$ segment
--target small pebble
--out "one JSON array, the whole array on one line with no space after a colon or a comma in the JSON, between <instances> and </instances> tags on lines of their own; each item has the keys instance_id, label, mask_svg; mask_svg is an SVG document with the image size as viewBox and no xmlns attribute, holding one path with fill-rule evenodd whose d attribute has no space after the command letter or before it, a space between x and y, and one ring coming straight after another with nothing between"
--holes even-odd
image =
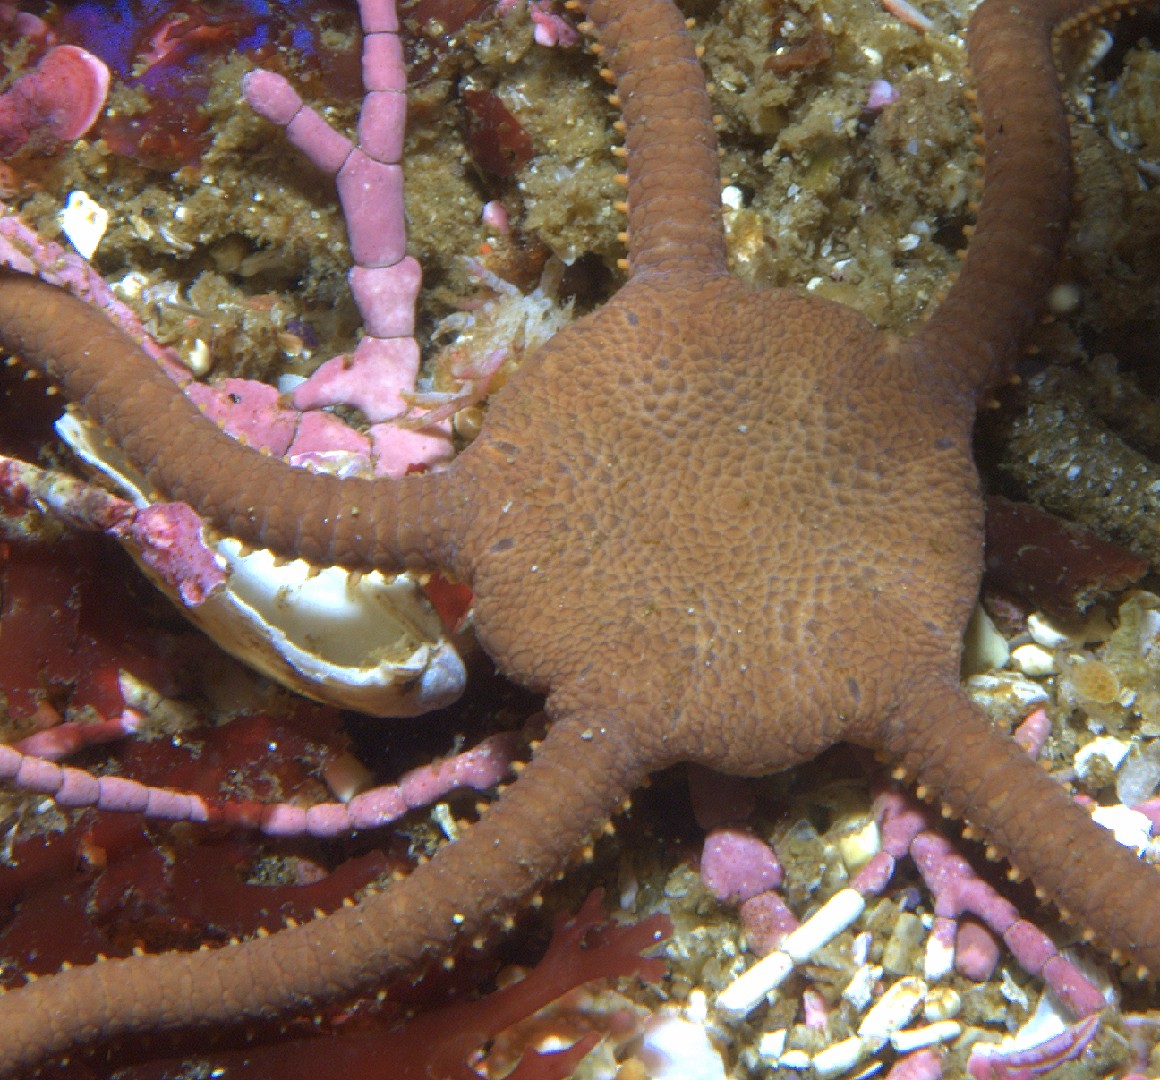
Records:
<instances>
[{"instance_id":1,"label":"small pebble","mask_svg":"<svg viewBox=\"0 0 1160 1080\"><path fill-rule=\"evenodd\" d=\"M861 1038L886 1038L893 1032L908 1024L917 1013L925 998L927 987L924 981L912 976L900 980L887 989L865 1016L857 1029Z\"/></svg>"},{"instance_id":2,"label":"small pebble","mask_svg":"<svg viewBox=\"0 0 1160 1080\"><path fill-rule=\"evenodd\" d=\"M834 1044L815 1055L812 1062L815 1074L824 1080L844 1074L857 1065L866 1057L869 1049L861 1038L851 1037Z\"/></svg>"},{"instance_id":3,"label":"small pebble","mask_svg":"<svg viewBox=\"0 0 1160 1080\"><path fill-rule=\"evenodd\" d=\"M726 1080L725 1065L718 1050L711 1043L704 1027L670 1014L663 1014L647 1020L640 1048L636 1055L646 1067L651 1080Z\"/></svg>"},{"instance_id":4,"label":"small pebble","mask_svg":"<svg viewBox=\"0 0 1160 1080\"><path fill-rule=\"evenodd\" d=\"M858 1013L863 1012L869 1005L873 998L873 990L882 977L882 967L867 964L860 967L856 972L842 992L842 997L851 1004Z\"/></svg>"},{"instance_id":5,"label":"small pebble","mask_svg":"<svg viewBox=\"0 0 1160 1080\"><path fill-rule=\"evenodd\" d=\"M779 1030L762 1034L758 1043L758 1054L765 1061L772 1065L778 1062L784 1051L788 1032L784 1028Z\"/></svg>"},{"instance_id":6,"label":"small pebble","mask_svg":"<svg viewBox=\"0 0 1160 1080\"><path fill-rule=\"evenodd\" d=\"M867 863L881 848L881 836L877 823L872 818L856 831L840 836L837 840L837 847L848 872L853 875Z\"/></svg>"},{"instance_id":7,"label":"small pebble","mask_svg":"<svg viewBox=\"0 0 1160 1080\"><path fill-rule=\"evenodd\" d=\"M1056 673L1058 669L1052 652L1036 644L1026 644L1013 649L1011 655L1011 662L1020 672L1030 677L1042 677Z\"/></svg>"},{"instance_id":8,"label":"small pebble","mask_svg":"<svg viewBox=\"0 0 1160 1080\"><path fill-rule=\"evenodd\" d=\"M1087 743L1077 751L1074 757L1075 768L1082 775L1088 774L1094 766L1092 758L1101 757L1114 769L1118 768L1128 754L1130 747L1127 742L1110 736L1098 736Z\"/></svg>"},{"instance_id":9,"label":"small pebble","mask_svg":"<svg viewBox=\"0 0 1160 1080\"><path fill-rule=\"evenodd\" d=\"M1139 853L1147 846L1151 836L1152 828L1151 821L1144 814L1123 805L1098 807L1092 814L1093 821L1112 832L1118 843Z\"/></svg>"},{"instance_id":10,"label":"small pebble","mask_svg":"<svg viewBox=\"0 0 1160 1080\"><path fill-rule=\"evenodd\" d=\"M967 688L974 700L982 706L1007 706L1025 715L1034 708L1049 701L1049 694L1043 686L1013 672L1002 672L993 674L971 676L967 681Z\"/></svg>"},{"instance_id":11,"label":"small pebble","mask_svg":"<svg viewBox=\"0 0 1160 1080\"><path fill-rule=\"evenodd\" d=\"M1150 740L1145 746L1134 746L1116 774L1116 794L1119 801L1125 805L1133 807L1151 798L1160 786L1160 743Z\"/></svg>"},{"instance_id":12,"label":"small pebble","mask_svg":"<svg viewBox=\"0 0 1160 1080\"><path fill-rule=\"evenodd\" d=\"M63 208L58 212L57 217L62 231L79 254L86 259L91 259L107 229L109 218L109 213L84 191L73 191L69 195Z\"/></svg>"},{"instance_id":13,"label":"small pebble","mask_svg":"<svg viewBox=\"0 0 1160 1080\"><path fill-rule=\"evenodd\" d=\"M953 1020L944 1020L915 1029L911 1029L895 1032L890 1037L891 1046L899 1053L903 1054L958 1038L962 1031L961 1025Z\"/></svg>"},{"instance_id":14,"label":"small pebble","mask_svg":"<svg viewBox=\"0 0 1160 1080\"><path fill-rule=\"evenodd\" d=\"M933 1024L942 1021L951 1019L959 1015L962 1007L961 995L951 987L934 987L929 990L924 1005L923 1011L924 1019Z\"/></svg>"}]
</instances>

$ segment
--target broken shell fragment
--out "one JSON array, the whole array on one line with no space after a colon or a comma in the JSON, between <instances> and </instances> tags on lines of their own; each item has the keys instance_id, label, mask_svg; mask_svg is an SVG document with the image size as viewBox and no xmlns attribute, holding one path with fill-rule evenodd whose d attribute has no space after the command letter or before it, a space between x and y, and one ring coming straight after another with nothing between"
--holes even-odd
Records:
<instances>
[{"instance_id":1,"label":"broken shell fragment","mask_svg":"<svg viewBox=\"0 0 1160 1080\"><path fill-rule=\"evenodd\" d=\"M202 630L230 654L290 689L320 701L380 717L416 716L450 704L463 693L466 676L460 653L423 592L416 574L349 573L339 568L315 568L301 560L283 561L264 550L248 551L232 538L208 540L202 539L225 573L224 587L214 589L195 607L182 601L179 585L158 575L146 562L141 544L133 537L122 538L123 545L155 584ZM69 411L57 423L58 434L86 464L103 476L119 494L140 508L152 505L156 497L145 480L93 426Z\"/></svg>"},{"instance_id":2,"label":"broken shell fragment","mask_svg":"<svg viewBox=\"0 0 1160 1080\"><path fill-rule=\"evenodd\" d=\"M415 574L384 575L378 571L355 576L340 568L316 569L299 559L280 565L269 551L257 550L245 555L239 542L226 538L211 546L226 560L227 588L187 614L225 650L284 685L312 697L376 716L416 716L451 703L462 694L465 678L464 664L451 642L443 636L440 620L424 597Z\"/></svg>"}]
</instances>

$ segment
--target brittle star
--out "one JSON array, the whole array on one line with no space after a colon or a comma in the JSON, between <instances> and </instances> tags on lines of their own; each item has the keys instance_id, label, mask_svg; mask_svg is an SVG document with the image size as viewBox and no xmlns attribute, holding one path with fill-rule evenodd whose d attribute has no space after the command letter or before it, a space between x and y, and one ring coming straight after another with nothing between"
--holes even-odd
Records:
<instances>
[{"instance_id":1,"label":"brittle star","mask_svg":"<svg viewBox=\"0 0 1160 1080\"><path fill-rule=\"evenodd\" d=\"M927 321L908 339L880 332L849 308L783 290L753 291L727 274L713 121L701 71L683 19L668 0L595 0L589 11L626 120L629 283L601 309L564 330L495 395L479 438L444 471L379 482L306 474L236 445L203 418L115 328L42 283L6 274L0 292L2 343L53 378L168 496L188 502L223 531L281 553L348 568L445 567L475 590L477 636L500 668L520 683L546 692L550 729L528 766L474 827L393 888L315 923L221 949L115 960L58 974L7 994L0 1005L0 1071L9 1075L99 1038L293 1013L370 989L481 934L554 877L649 773L683 760L742 775L766 774L808 760L838 740L876 748L973 826L1117 957L1160 970L1155 873L1113 842L1008 738L994 731L957 685L961 634L979 588L982 511L970 437L978 402L1005 377L1039 310L1063 242L1070 201L1069 137L1052 53L1053 40L1102 13L1074 0L987 0L971 20L970 47L985 141L985 190L963 271Z\"/></svg>"}]
</instances>

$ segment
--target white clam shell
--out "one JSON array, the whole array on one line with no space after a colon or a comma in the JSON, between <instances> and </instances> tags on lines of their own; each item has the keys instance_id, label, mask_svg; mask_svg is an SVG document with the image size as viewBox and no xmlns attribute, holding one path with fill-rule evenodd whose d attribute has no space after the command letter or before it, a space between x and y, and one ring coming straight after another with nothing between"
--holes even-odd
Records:
<instances>
[{"instance_id":1,"label":"white clam shell","mask_svg":"<svg viewBox=\"0 0 1160 1080\"><path fill-rule=\"evenodd\" d=\"M236 540L225 538L208 544L227 573L227 584L196 607L186 607L174 590L143 564L131 541L123 544L154 583L224 650L292 690L327 703L381 717L411 717L448 705L462 694L467 676L461 656L413 574L386 575L376 572L355 575L339 568L313 568L301 560L279 563L269 551L245 552ZM83 461L111 482L118 494L142 508L153 500L146 482L94 426L68 411L56 424L59 435Z\"/></svg>"}]
</instances>

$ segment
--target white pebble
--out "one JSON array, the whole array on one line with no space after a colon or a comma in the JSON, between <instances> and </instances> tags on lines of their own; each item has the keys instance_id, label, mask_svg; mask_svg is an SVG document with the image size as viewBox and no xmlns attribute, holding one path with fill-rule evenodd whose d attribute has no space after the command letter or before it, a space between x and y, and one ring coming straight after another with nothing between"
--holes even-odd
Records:
<instances>
[{"instance_id":1,"label":"white pebble","mask_svg":"<svg viewBox=\"0 0 1160 1080\"><path fill-rule=\"evenodd\" d=\"M1111 806L1099 806L1091 816L1096 823L1111 831L1118 843L1139 853L1147 846L1151 837L1152 825L1148 817L1137 810L1119 804Z\"/></svg>"},{"instance_id":2,"label":"white pebble","mask_svg":"<svg viewBox=\"0 0 1160 1080\"><path fill-rule=\"evenodd\" d=\"M919 1028L900 1031L891 1034L890 1041L896 1052L903 1054L955 1039L961 1034L962 1029L960 1024L952 1020L945 1020Z\"/></svg>"},{"instance_id":3,"label":"white pebble","mask_svg":"<svg viewBox=\"0 0 1160 1080\"><path fill-rule=\"evenodd\" d=\"M181 353L181 358L186 367L198 378L206 376L213 367L213 354L208 344L204 340L197 338L185 353Z\"/></svg>"},{"instance_id":4,"label":"white pebble","mask_svg":"<svg viewBox=\"0 0 1160 1080\"><path fill-rule=\"evenodd\" d=\"M824 1080L846 1073L860 1063L873 1049L858 1037L851 1037L830 1046L815 1055L812 1063L816 1075Z\"/></svg>"},{"instance_id":5,"label":"white pebble","mask_svg":"<svg viewBox=\"0 0 1160 1080\"><path fill-rule=\"evenodd\" d=\"M842 992L842 997L851 1004L856 1011L861 1013L868 1007L873 996L873 990L881 978L883 970L880 966L864 964L856 970L855 974Z\"/></svg>"},{"instance_id":6,"label":"white pebble","mask_svg":"<svg viewBox=\"0 0 1160 1080\"><path fill-rule=\"evenodd\" d=\"M738 210L744 207L744 195L741 189L733 185L728 185L722 189L721 198L722 204L729 209Z\"/></svg>"},{"instance_id":7,"label":"white pebble","mask_svg":"<svg viewBox=\"0 0 1160 1080\"><path fill-rule=\"evenodd\" d=\"M819 949L852 924L865 910L865 900L856 890L848 888L838 892L813 915L783 939L781 949L795 961L800 963L809 958Z\"/></svg>"},{"instance_id":8,"label":"white pebble","mask_svg":"<svg viewBox=\"0 0 1160 1080\"><path fill-rule=\"evenodd\" d=\"M924 959L924 975L927 981L936 982L948 976L953 969L954 953L953 946L948 946L933 935L928 936Z\"/></svg>"},{"instance_id":9,"label":"white pebble","mask_svg":"<svg viewBox=\"0 0 1160 1080\"><path fill-rule=\"evenodd\" d=\"M863 1019L858 1028L858 1035L865 1038L885 1038L910 1022L917 1013L925 998L927 988L924 981L912 976L900 979L887 989Z\"/></svg>"},{"instance_id":10,"label":"white pebble","mask_svg":"<svg viewBox=\"0 0 1160 1080\"><path fill-rule=\"evenodd\" d=\"M652 1017L645 1025L641 1046L636 1056L646 1068L652 1080L726 1080L725 1066L720 1054L710 1041L704 1027L669 1014Z\"/></svg>"},{"instance_id":11,"label":"white pebble","mask_svg":"<svg viewBox=\"0 0 1160 1080\"><path fill-rule=\"evenodd\" d=\"M876 821L870 819L857 831L841 836L837 841L838 851L848 872L852 875L862 868L881 848L880 831Z\"/></svg>"},{"instance_id":12,"label":"white pebble","mask_svg":"<svg viewBox=\"0 0 1160 1080\"><path fill-rule=\"evenodd\" d=\"M1053 653L1036 644L1024 644L1011 651L1011 661L1018 670L1030 677L1043 677L1057 672L1057 667Z\"/></svg>"},{"instance_id":13,"label":"white pebble","mask_svg":"<svg viewBox=\"0 0 1160 1080\"><path fill-rule=\"evenodd\" d=\"M937 987L929 989L924 1005L923 1010L924 1020L934 1023L950 1019L956 1016L960 1013L962 1005L961 997L957 991L949 987Z\"/></svg>"},{"instance_id":14,"label":"white pebble","mask_svg":"<svg viewBox=\"0 0 1160 1080\"><path fill-rule=\"evenodd\" d=\"M865 899L853 889L844 889L837 893L813 915L783 939L780 949L769 954L727 986L717 997L717 1007L726 1012L741 1016L748 1014L765 996L782 983L797 963L802 962L854 922L865 909Z\"/></svg>"},{"instance_id":15,"label":"white pebble","mask_svg":"<svg viewBox=\"0 0 1160 1080\"><path fill-rule=\"evenodd\" d=\"M1076 752L1073 761L1078 772L1082 775L1087 773L1091 766L1091 759L1097 756L1105 758L1113 769L1118 768L1130 751L1130 744L1122 740L1109 736L1098 736L1087 743Z\"/></svg>"},{"instance_id":16,"label":"white pebble","mask_svg":"<svg viewBox=\"0 0 1160 1080\"><path fill-rule=\"evenodd\" d=\"M787 1038L787 1032L784 1028L774 1031L761 1034L758 1044L758 1055L766 1062L772 1065L777 1064L784 1051Z\"/></svg>"},{"instance_id":17,"label":"white pebble","mask_svg":"<svg viewBox=\"0 0 1160 1080\"><path fill-rule=\"evenodd\" d=\"M696 1024L703 1024L708 1019L708 999L704 990L698 988L692 990L689 994L683 1011L685 1019Z\"/></svg>"},{"instance_id":18,"label":"white pebble","mask_svg":"<svg viewBox=\"0 0 1160 1080\"><path fill-rule=\"evenodd\" d=\"M64 207L56 215L63 232L77 252L86 259L91 258L108 228L109 213L84 191L74 191L69 194Z\"/></svg>"}]
</instances>

